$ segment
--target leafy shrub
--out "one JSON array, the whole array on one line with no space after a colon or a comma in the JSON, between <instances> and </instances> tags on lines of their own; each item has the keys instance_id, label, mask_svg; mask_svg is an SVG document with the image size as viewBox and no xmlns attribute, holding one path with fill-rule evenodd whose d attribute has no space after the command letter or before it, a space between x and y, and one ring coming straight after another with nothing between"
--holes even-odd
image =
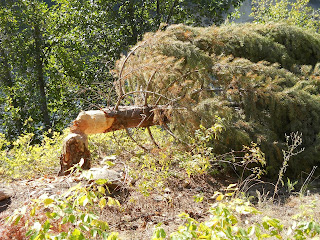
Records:
<instances>
[{"instance_id":1,"label":"leafy shrub","mask_svg":"<svg viewBox=\"0 0 320 240\"><path fill-rule=\"evenodd\" d=\"M260 215L261 213L247 201L237 198L232 198L224 202L218 202L224 199L224 195L218 194L216 196L217 202L210 207L209 212L211 213L209 220L203 222L199 222L192 218L186 213L181 214L180 217L185 220L186 224L182 226L181 225L177 231L171 233L169 239L173 240L204 239L219 239L223 240L230 239L244 240L255 239L268 239L272 238L283 239L317 239L316 236L320 236L320 224L312 220L306 221L294 221L293 224L286 229L282 223L277 219L264 216L261 222L255 222L241 221L241 219L245 219L244 215ZM153 240L167 239L167 235L163 229L160 227L154 231Z\"/></svg>"},{"instance_id":2,"label":"leafy shrub","mask_svg":"<svg viewBox=\"0 0 320 240\"><path fill-rule=\"evenodd\" d=\"M277 22L285 20L298 26L306 28L315 31L320 31L320 22L319 20L320 14L319 10L315 10L311 7L308 6L309 0L298 0L294 1L282 0L253 0L252 3L253 4L251 17L253 16L256 22L264 23L269 22Z\"/></svg>"},{"instance_id":3,"label":"leafy shrub","mask_svg":"<svg viewBox=\"0 0 320 240\"><path fill-rule=\"evenodd\" d=\"M54 132L50 138L47 134L42 136L42 141L38 144L31 143L35 134L30 133L24 134L17 139L10 143L6 140L4 135L0 133L0 173L4 176L14 178L29 178L45 174L56 172L59 163L58 159L62 144L63 139L67 133L61 134Z\"/></svg>"},{"instance_id":4,"label":"leafy shrub","mask_svg":"<svg viewBox=\"0 0 320 240\"><path fill-rule=\"evenodd\" d=\"M104 197L107 190L104 184L108 181L104 179L99 179L87 186L80 183L70 188L67 192L60 196L51 196L43 195L38 198L33 200L33 203L15 211L16 212L7 219L7 229L14 229L19 226L18 235L9 231L2 232L4 239L9 239L20 236L20 239L68 239L72 240L93 239L104 239L113 240L117 239L117 233L109 231L108 223L99 219L98 210L97 205L102 209L107 206L121 206L118 201L110 197ZM21 237L24 232L26 237ZM96 188L92 187L96 184Z\"/></svg>"}]
</instances>

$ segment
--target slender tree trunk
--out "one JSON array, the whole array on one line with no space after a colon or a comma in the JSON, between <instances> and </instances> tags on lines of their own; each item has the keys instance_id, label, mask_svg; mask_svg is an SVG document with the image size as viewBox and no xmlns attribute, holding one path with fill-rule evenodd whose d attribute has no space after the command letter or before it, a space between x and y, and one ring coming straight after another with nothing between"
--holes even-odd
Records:
<instances>
[{"instance_id":1,"label":"slender tree trunk","mask_svg":"<svg viewBox=\"0 0 320 240\"><path fill-rule=\"evenodd\" d=\"M157 27L158 29L161 23L160 7L160 0L157 0L156 3L156 19L157 23L156 23L157 25Z\"/></svg>"},{"instance_id":2,"label":"slender tree trunk","mask_svg":"<svg viewBox=\"0 0 320 240\"><path fill-rule=\"evenodd\" d=\"M73 166L83 160L82 169L90 169L90 152L88 148L88 140L87 135L89 134L104 133L127 128L140 127L148 127L154 125L161 125L169 122L170 109L163 106L155 106L151 107L145 106L119 106L117 110L110 108L81 112L71 127L71 132L64 140L62 153L60 159L61 170L60 170L59 175L65 175L69 174Z\"/></svg>"},{"instance_id":3,"label":"slender tree trunk","mask_svg":"<svg viewBox=\"0 0 320 240\"><path fill-rule=\"evenodd\" d=\"M46 94L45 89L46 86L44 78L43 67L43 59L41 38L42 36L40 31L39 24L35 21L33 31L35 43L35 49L36 71L36 75L39 88L40 96L39 101L43 119L45 126L46 130L48 130L51 126L50 119L48 111Z\"/></svg>"},{"instance_id":4,"label":"slender tree trunk","mask_svg":"<svg viewBox=\"0 0 320 240\"><path fill-rule=\"evenodd\" d=\"M10 69L10 65L9 65L7 56L4 50L0 44L0 51L3 68L4 73L4 77L3 81L6 87L12 88L13 86L13 82L11 76Z\"/></svg>"}]
</instances>

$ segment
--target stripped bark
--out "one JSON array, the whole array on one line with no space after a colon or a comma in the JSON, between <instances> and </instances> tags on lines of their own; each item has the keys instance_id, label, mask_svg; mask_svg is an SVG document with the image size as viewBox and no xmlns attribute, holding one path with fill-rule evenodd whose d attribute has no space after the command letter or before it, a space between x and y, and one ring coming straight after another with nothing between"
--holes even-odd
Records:
<instances>
[{"instance_id":1,"label":"stripped bark","mask_svg":"<svg viewBox=\"0 0 320 240\"><path fill-rule=\"evenodd\" d=\"M88 148L88 140L87 135L90 134L105 133L118 130L136 127L149 127L155 125L161 125L169 122L169 120L171 109L165 106L119 106L117 110L113 108L106 108L99 110L94 110L81 112L73 123L70 129L71 133L65 138L62 153L60 159L61 170L60 170L59 175L67 175L71 172L71 168L76 164L78 164L83 159L82 169L90 169L90 152Z\"/></svg>"}]
</instances>

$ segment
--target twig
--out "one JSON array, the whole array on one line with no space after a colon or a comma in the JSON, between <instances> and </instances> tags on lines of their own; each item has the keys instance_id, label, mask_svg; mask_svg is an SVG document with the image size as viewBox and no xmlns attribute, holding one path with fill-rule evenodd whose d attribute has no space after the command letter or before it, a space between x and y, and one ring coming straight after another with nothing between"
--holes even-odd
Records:
<instances>
[{"instance_id":1,"label":"twig","mask_svg":"<svg viewBox=\"0 0 320 240\"><path fill-rule=\"evenodd\" d=\"M156 147L160 149L159 145L157 144L152 134L150 127L147 127L148 132L151 139L151 140Z\"/></svg>"},{"instance_id":2,"label":"twig","mask_svg":"<svg viewBox=\"0 0 320 240\"><path fill-rule=\"evenodd\" d=\"M167 132L173 137L177 140L180 141L180 142L185 144L189 147L191 147L188 143L182 140L175 135L170 129L166 123L165 123L162 125Z\"/></svg>"},{"instance_id":3,"label":"twig","mask_svg":"<svg viewBox=\"0 0 320 240\"><path fill-rule=\"evenodd\" d=\"M115 106L115 110L118 110L118 108L122 99L126 96L131 94L144 93L149 93L157 95L162 97L163 98L167 99L167 100L172 102L173 101L175 100L171 99L170 99L163 95L152 91L134 91L126 93L119 97L117 102Z\"/></svg>"},{"instance_id":4,"label":"twig","mask_svg":"<svg viewBox=\"0 0 320 240\"><path fill-rule=\"evenodd\" d=\"M120 99L125 92L122 85L122 75L124 67L127 61L132 54L139 48L143 46L146 42L145 40L142 44L137 46L132 49L126 57L124 61L120 70L119 77L119 85L120 95L119 97ZM120 101L118 101L116 106L115 107L115 108L117 111L120 103Z\"/></svg>"},{"instance_id":5,"label":"twig","mask_svg":"<svg viewBox=\"0 0 320 240\"><path fill-rule=\"evenodd\" d=\"M285 135L286 139L286 143L288 150L286 150L288 151L282 150L284 157L283 163L278 175L278 179L276 184L275 185L274 193L273 195L273 199L274 199L278 192L278 186L280 182L283 184L282 178L283 178L285 172L288 165L288 163L291 157L296 155L304 151L304 148L301 148L301 149L294 152L298 147L298 146L302 144L302 134L299 134L299 132L292 132L289 136ZM290 139L292 143L292 144L289 143Z\"/></svg>"},{"instance_id":6,"label":"twig","mask_svg":"<svg viewBox=\"0 0 320 240\"><path fill-rule=\"evenodd\" d=\"M146 151L150 151L149 150L137 142L132 136L127 127L126 129L125 129L127 134L131 140L135 142L139 147Z\"/></svg>"},{"instance_id":7,"label":"twig","mask_svg":"<svg viewBox=\"0 0 320 240\"><path fill-rule=\"evenodd\" d=\"M147 106L148 91L149 86L151 81L155 75L157 71L157 69L156 69L151 76L148 81L147 86L146 84L145 100L144 105Z\"/></svg>"},{"instance_id":8,"label":"twig","mask_svg":"<svg viewBox=\"0 0 320 240\"><path fill-rule=\"evenodd\" d=\"M304 192L306 187L304 186L307 185L310 181L310 180L314 173L317 167L318 166L313 166L313 168L304 182L300 190L300 194L304 194L302 193Z\"/></svg>"}]
</instances>

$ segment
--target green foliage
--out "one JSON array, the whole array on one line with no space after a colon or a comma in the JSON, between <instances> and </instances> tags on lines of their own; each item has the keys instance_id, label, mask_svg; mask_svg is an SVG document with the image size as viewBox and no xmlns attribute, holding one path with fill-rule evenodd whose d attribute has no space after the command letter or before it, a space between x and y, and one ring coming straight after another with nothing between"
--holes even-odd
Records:
<instances>
[{"instance_id":1,"label":"green foliage","mask_svg":"<svg viewBox=\"0 0 320 240\"><path fill-rule=\"evenodd\" d=\"M5 178L11 178L15 179L26 178L32 178L38 176L55 172L58 166L58 154L61 149L63 139L68 133L62 134L49 132L51 137L46 134L42 136L41 144L32 144L34 134L30 133L22 135L16 140L12 142L8 142L3 134L0 134L0 174Z\"/></svg>"},{"instance_id":2,"label":"green foliage","mask_svg":"<svg viewBox=\"0 0 320 240\"><path fill-rule=\"evenodd\" d=\"M75 86L67 79L63 78L57 62L52 51L50 39L52 38L52 27L54 23L51 15L51 11L46 4L38 0L18 1L12 1L10 0L0 4L0 14L1 24L0 28L1 48L0 58L1 58L0 82L1 126L1 132L5 133L8 139L14 139L24 132L32 132L38 137L50 128L62 131L65 127L75 115L74 111L78 106L69 103L74 99L71 93ZM32 117L32 121L28 120Z\"/></svg>"},{"instance_id":3,"label":"green foliage","mask_svg":"<svg viewBox=\"0 0 320 240\"><path fill-rule=\"evenodd\" d=\"M320 27L320 23L319 19L320 15L319 9L315 10L311 7L308 6L309 0L298 0L294 1L282 0L263 0L261 1L253 0L252 3L253 4L251 17L252 15L256 22L264 23L271 22L287 21L288 23L292 24L309 29L313 31L319 31Z\"/></svg>"},{"instance_id":4,"label":"green foliage","mask_svg":"<svg viewBox=\"0 0 320 240\"><path fill-rule=\"evenodd\" d=\"M320 235L320 225L312 220L304 222L293 222L292 226L288 226L288 231L279 220L274 218L270 218L266 216L262 218L261 222L250 223L246 221L244 222L240 221L247 215L258 215L263 214L259 211L248 202L238 198L228 198L228 200L224 202L218 202L212 205L209 211L211 215L209 219L203 222L199 222L192 218L187 213L180 214L180 217L185 220L186 224L182 226L180 226L178 230L170 234L170 240L176 240L199 239L235 239L239 240L252 239L268 239L272 238L281 239L309 239ZM165 231L161 228L157 228L152 239L164 239L166 235ZM226 198L220 197L224 195L218 195L217 200L219 201Z\"/></svg>"},{"instance_id":5,"label":"green foliage","mask_svg":"<svg viewBox=\"0 0 320 240\"><path fill-rule=\"evenodd\" d=\"M34 133L39 136L50 128L61 132L77 114L83 109L99 108L115 104L116 95L113 88L113 78L110 73L115 61L142 37L145 32L156 31L162 22L169 24L176 23L185 23L193 25L221 23L226 12L234 6L238 6L243 0L221 1L182 1L178 0L162 1L136 1L120 0L116 1L64 0L56 0L48 6L46 2L39 0L8 0L0 3L0 104L1 108L0 115L1 132L5 133L6 137L13 140L25 131ZM23 124L30 116L34 120L27 125Z\"/></svg>"},{"instance_id":6,"label":"green foliage","mask_svg":"<svg viewBox=\"0 0 320 240\"><path fill-rule=\"evenodd\" d=\"M252 141L260 144L262 151L266 153L267 167L270 176L276 176L283 159L281 151L285 145L284 134L298 131L302 133L304 139L301 147L305 147L306 151L293 158L287 172L289 174L298 174L302 171L309 171L319 160L317 151L319 144L318 136L320 123L319 118L320 110L318 84L319 78L320 38L319 34L305 30L299 27L282 23L272 23L268 24L254 24L232 25L204 28L195 28L182 25L175 25L170 27L165 31L146 34L142 42L138 43L132 55L127 59L123 58L117 62L117 69L115 73L122 74L122 86L136 104L142 104L144 97L135 89L149 90L148 99L148 104L171 104L172 126L181 139L185 140L201 125L208 129L218 123L222 119L225 130L218 140L211 141L215 154L221 154L242 149L243 145L249 146ZM303 160L303 165L299 164Z\"/></svg>"},{"instance_id":7,"label":"green foliage","mask_svg":"<svg viewBox=\"0 0 320 240\"><path fill-rule=\"evenodd\" d=\"M33 203L21 209L14 211L16 212L7 219L7 225L17 225L25 223L26 235L27 239L68 239L72 240L93 239L99 239L114 240L118 239L118 233L110 232L108 223L99 219L97 205L102 209L107 206L111 207L113 206L117 207L120 206L118 201L108 196L108 202L106 201L104 188L98 180L88 186L84 186L80 183L72 187L65 193L61 196L51 196L43 195L38 198L33 200ZM98 190L94 190L93 185L98 185Z\"/></svg>"},{"instance_id":8,"label":"green foliage","mask_svg":"<svg viewBox=\"0 0 320 240\"><path fill-rule=\"evenodd\" d=\"M89 147L94 158L98 158L102 156L112 156L114 157L102 157L107 164L114 164L118 155L124 155L130 159L126 162L130 167L130 176L134 179L139 179L137 185L139 190L144 196L148 196L154 192L162 192L167 186L168 182L173 177L185 181L189 181L194 177L204 175L209 173L218 174L227 170L227 166L235 164L234 168L241 173L245 168L248 173L253 175L255 179L259 178L264 174L265 158L257 144L252 143L248 146L242 146L241 151L233 151L222 155L216 154L212 145L212 141L219 141L225 130L222 119L218 119L216 124L210 128L200 127L193 136L189 136L188 140L188 149L182 146L178 145L174 138L159 127L155 126L151 128L154 137L160 149L156 148L151 145L147 130L139 129L131 130L133 135L147 150L143 150L137 146L133 147L132 141L125 133L120 131L106 134L101 134L90 137ZM106 161L109 158L113 162Z\"/></svg>"}]
</instances>

